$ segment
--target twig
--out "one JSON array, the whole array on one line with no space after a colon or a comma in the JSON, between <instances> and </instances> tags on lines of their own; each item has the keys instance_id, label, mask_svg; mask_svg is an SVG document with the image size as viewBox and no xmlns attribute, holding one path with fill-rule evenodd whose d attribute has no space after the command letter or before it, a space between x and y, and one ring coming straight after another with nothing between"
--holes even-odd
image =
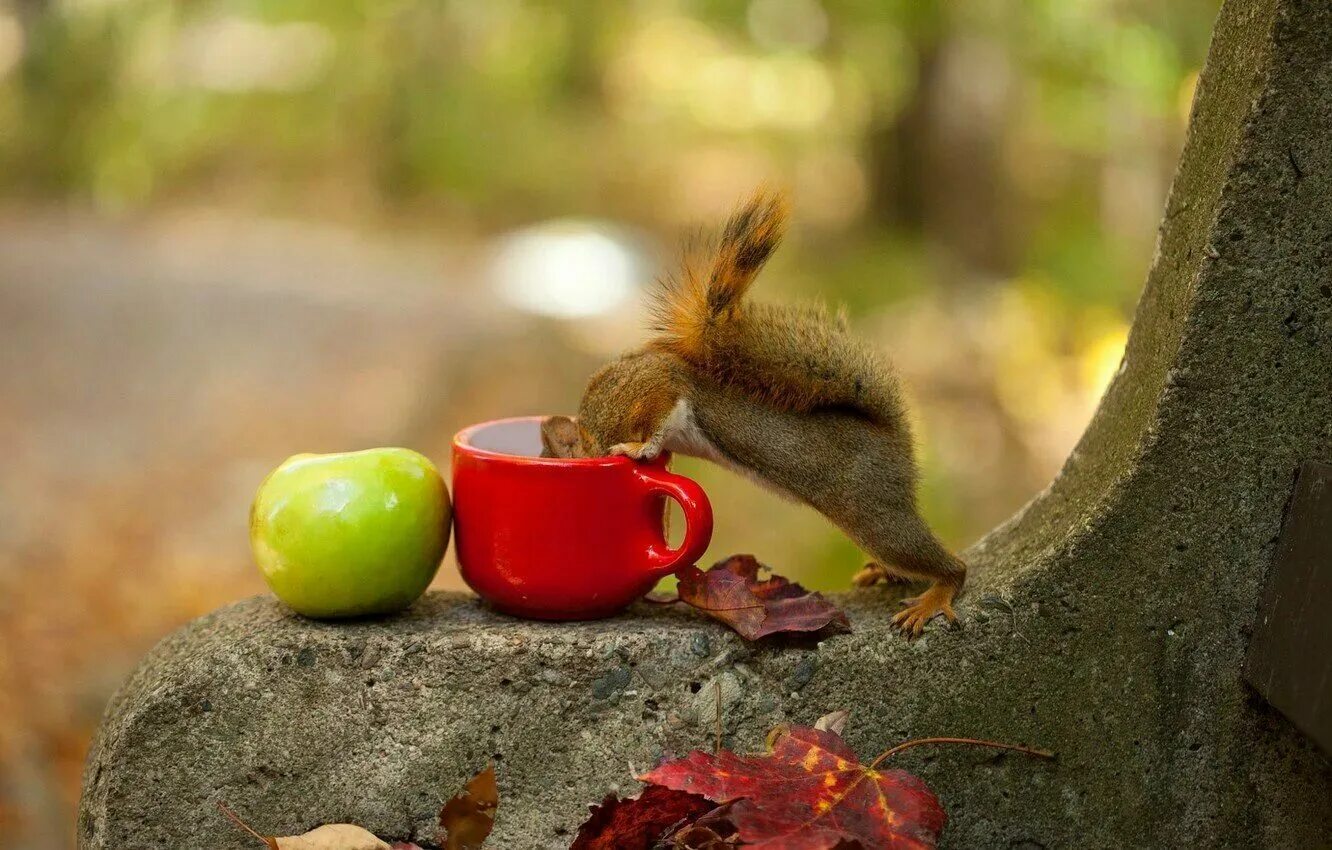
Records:
<instances>
[{"instance_id":1,"label":"twig","mask_svg":"<svg viewBox=\"0 0 1332 850\"><path fill-rule=\"evenodd\" d=\"M722 712L722 692L720 678L714 680L715 700L716 753L720 753L723 741Z\"/></svg>"},{"instance_id":2,"label":"twig","mask_svg":"<svg viewBox=\"0 0 1332 850\"><path fill-rule=\"evenodd\" d=\"M952 737L931 737L913 740L903 743L889 749L882 753L870 764L869 769L873 769L886 759L905 750L918 746L928 744L961 744L1015 751L1041 758L1052 759L1056 758L1056 754L1048 750L976 739Z\"/></svg>"},{"instance_id":3,"label":"twig","mask_svg":"<svg viewBox=\"0 0 1332 850\"><path fill-rule=\"evenodd\" d=\"M259 840L270 848L275 846L275 843L268 837L262 835L256 831L246 823L224 803L219 799L216 804L223 814L237 826L244 831Z\"/></svg>"}]
</instances>

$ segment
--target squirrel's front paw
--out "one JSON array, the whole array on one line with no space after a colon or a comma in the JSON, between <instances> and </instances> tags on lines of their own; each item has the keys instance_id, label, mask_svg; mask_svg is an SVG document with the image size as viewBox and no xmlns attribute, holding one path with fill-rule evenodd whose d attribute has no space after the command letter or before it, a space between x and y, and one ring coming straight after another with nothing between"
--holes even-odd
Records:
<instances>
[{"instance_id":1,"label":"squirrel's front paw","mask_svg":"<svg viewBox=\"0 0 1332 850\"><path fill-rule=\"evenodd\" d=\"M655 446L650 442L627 442L616 444L610 448L610 454L626 456L632 459L642 461L652 461L659 455L661 450L659 446Z\"/></svg>"}]
</instances>

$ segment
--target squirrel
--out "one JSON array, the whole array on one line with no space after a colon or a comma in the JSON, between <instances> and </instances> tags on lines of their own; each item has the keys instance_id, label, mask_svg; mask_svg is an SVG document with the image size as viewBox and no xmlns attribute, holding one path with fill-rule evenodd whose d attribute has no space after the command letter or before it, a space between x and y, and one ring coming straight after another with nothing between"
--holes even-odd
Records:
<instances>
[{"instance_id":1,"label":"squirrel","mask_svg":"<svg viewBox=\"0 0 1332 850\"><path fill-rule=\"evenodd\" d=\"M940 543L919 514L916 497L918 475L913 442L897 377L873 350L849 333L845 313L832 314L819 306L782 306L752 303L745 298L757 275L781 241L789 214L782 196L760 190L728 219L713 252L687 254L681 273L659 281L654 293L652 337L642 348L628 352L590 377L576 419L555 415L542 421L541 434L545 455L565 458L621 455L647 461L666 451L707 459L752 478L765 487L819 510L876 560L855 576L857 586L881 579L932 582L921 595L905 600L892 622L913 638L938 614L955 621L952 600L963 584L967 566Z\"/></svg>"}]
</instances>

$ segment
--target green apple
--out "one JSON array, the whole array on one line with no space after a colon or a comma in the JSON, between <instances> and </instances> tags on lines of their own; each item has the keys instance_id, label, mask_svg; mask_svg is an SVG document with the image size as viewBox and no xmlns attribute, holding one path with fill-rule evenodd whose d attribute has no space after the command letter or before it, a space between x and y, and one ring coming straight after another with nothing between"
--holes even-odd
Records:
<instances>
[{"instance_id":1,"label":"green apple","mask_svg":"<svg viewBox=\"0 0 1332 850\"><path fill-rule=\"evenodd\" d=\"M250 535L253 554L271 590L297 613L316 618L337 618L389 613L408 607L432 581L449 541L451 512L448 491L435 466L423 455L403 448L380 448L354 452L322 455L302 454L291 457L269 474L257 491L250 513Z\"/></svg>"}]
</instances>

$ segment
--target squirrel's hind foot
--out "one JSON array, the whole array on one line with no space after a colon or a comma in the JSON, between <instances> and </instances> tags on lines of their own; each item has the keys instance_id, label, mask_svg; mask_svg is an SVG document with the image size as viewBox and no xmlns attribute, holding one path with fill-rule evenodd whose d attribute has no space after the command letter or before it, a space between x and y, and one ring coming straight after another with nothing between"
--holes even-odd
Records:
<instances>
[{"instance_id":1,"label":"squirrel's hind foot","mask_svg":"<svg viewBox=\"0 0 1332 850\"><path fill-rule=\"evenodd\" d=\"M892 622L911 638L919 637L929 621L941 614L951 622L955 622L957 618L951 604L956 592L956 587L943 583L935 583L919 596L903 600L901 604L908 606L893 616Z\"/></svg>"}]
</instances>

